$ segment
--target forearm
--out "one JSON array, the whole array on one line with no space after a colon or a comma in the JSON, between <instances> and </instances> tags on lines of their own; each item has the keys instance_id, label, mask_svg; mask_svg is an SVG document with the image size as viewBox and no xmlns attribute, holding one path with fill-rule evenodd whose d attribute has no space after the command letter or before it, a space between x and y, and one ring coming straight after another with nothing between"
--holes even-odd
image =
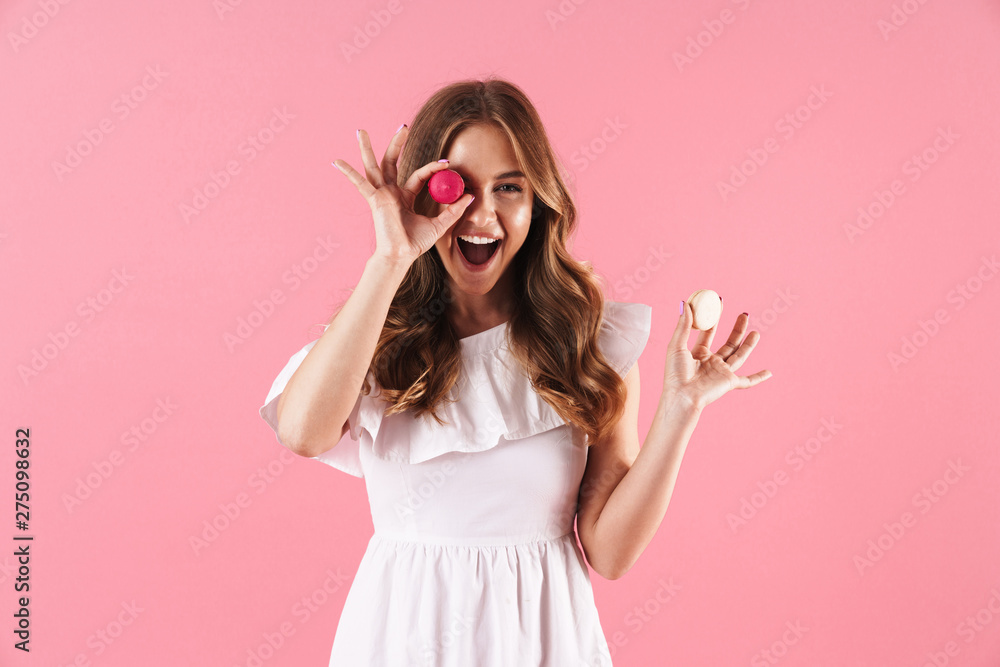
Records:
<instances>
[{"instance_id":1,"label":"forearm","mask_svg":"<svg viewBox=\"0 0 1000 667\"><path fill-rule=\"evenodd\" d=\"M661 524L672 494L686 447L703 410L682 397L663 394L642 447L631 467L610 495L594 526L594 542L605 550L602 561L613 564L613 578L620 576L630 569L652 539Z\"/></svg>"},{"instance_id":2,"label":"forearm","mask_svg":"<svg viewBox=\"0 0 1000 667\"><path fill-rule=\"evenodd\" d=\"M293 451L305 456L315 456L327 450L339 441L343 426L353 408L369 367L391 303L407 269L406 264L392 262L374 256L367 261L359 282L341 309L289 380L279 400L277 409L280 440Z\"/></svg>"}]
</instances>

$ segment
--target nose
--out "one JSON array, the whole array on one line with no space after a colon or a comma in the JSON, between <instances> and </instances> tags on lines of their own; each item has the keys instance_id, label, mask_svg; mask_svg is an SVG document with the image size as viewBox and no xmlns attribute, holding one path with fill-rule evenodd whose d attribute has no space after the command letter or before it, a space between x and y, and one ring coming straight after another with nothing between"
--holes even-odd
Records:
<instances>
[{"instance_id":1,"label":"nose","mask_svg":"<svg viewBox=\"0 0 1000 667\"><path fill-rule=\"evenodd\" d=\"M492 221L496 219L495 212L492 205L489 201L489 197L478 195L473 192L475 198L466 208L463 213L463 217L477 226L486 226Z\"/></svg>"}]
</instances>

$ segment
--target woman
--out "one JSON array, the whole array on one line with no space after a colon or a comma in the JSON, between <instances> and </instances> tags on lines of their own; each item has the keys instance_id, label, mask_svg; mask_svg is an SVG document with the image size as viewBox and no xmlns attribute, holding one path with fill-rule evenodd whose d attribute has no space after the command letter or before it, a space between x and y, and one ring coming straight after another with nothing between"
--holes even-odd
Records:
<instances>
[{"instance_id":1,"label":"woman","mask_svg":"<svg viewBox=\"0 0 1000 667\"><path fill-rule=\"evenodd\" d=\"M757 331L743 339L749 315L741 314L726 344L714 354L708 349L716 329L702 332L693 351L686 349L694 314L685 303L670 343L660 403L641 452L637 432L640 382L636 362L649 337L651 308L647 305L606 301L594 270L571 256L566 246L577 216L537 112L523 92L508 81L461 81L439 90L421 108L410 127L400 126L378 164L366 132L358 130L364 175L340 159L334 162L371 205L377 245L353 293L321 334L292 357L276 379L260 412L286 447L366 480L375 530L346 600L334 641L330 665L548 666L611 665L584 558L598 574L614 580L628 571L654 535L666 511L685 447L704 407L732 389L750 387L770 377L768 370L744 378L734 374L760 339ZM431 200L425 186L432 174L447 167L461 173L468 191L446 207Z\"/></svg>"}]
</instances>

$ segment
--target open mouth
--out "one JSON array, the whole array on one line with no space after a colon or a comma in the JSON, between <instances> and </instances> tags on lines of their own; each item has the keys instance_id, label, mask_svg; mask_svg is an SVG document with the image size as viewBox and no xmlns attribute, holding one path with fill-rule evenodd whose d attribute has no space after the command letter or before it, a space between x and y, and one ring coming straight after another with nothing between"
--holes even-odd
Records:
<instances>
[{"instance_id":1,"label":"open mouth","mask_svg":"<svg viewBox=\"0 0 1000 667\"><path fill-rule=\"evenodd\" d=\"M480 265L484 264L490 260L500 245L501 240L497 239L486 243L477 243L471 242L458 238L457 242L459 250L468 262L473 265Z\"/></svg>"}]
</instances>

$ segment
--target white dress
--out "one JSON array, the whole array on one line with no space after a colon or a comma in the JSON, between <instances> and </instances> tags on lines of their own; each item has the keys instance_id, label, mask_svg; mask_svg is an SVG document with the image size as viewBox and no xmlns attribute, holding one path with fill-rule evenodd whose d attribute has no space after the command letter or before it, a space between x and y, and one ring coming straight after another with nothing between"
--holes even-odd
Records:
<instances>
[{"instance_id":1,"label":"white dress","mask_svg":"<svg viewBox=\"0 0 1000 667\"><path fill-rule=\"evenodd\" d=\"M450 396L461 400L443 405L438 414L449 423L441 427L429 416L414 418L409 412L383 417L385 403L376 396L360 395L349 418L350 435L315 459L365 480L374 530L345 601L333 643L330 666L407 667L608 667L611 659L594 600L589 573L574 530L577 500L587 459L586 436L538 396L508 350L505 323L460 340L463 368ZM611 366L623 377L637 360L649 337L651 306L606 300L598 346ZM294 354L276 378L259 413L276 432L276 403L288 380L316 340ZM373 374L367 377L377 395Z\"/></svg>"}]
</instances>

